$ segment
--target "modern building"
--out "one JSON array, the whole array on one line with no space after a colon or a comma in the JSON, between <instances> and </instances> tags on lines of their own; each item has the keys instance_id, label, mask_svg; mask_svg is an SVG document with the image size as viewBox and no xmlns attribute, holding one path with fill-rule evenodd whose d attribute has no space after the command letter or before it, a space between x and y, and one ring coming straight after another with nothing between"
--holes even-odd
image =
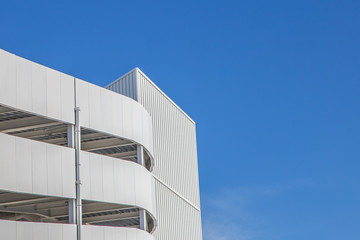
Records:
<instances>
[{"instance_id":1,"label":"modern building","mask_svg":"<svg viewBox=\"0 0 360 240\"><path fill-rule=\"evenodd\" d=\"M95 85L0 50L0 239L11 240L158 240L202 240L195 123L141 71L136 68L104 88Z\"/></svg>"}]
</instances>

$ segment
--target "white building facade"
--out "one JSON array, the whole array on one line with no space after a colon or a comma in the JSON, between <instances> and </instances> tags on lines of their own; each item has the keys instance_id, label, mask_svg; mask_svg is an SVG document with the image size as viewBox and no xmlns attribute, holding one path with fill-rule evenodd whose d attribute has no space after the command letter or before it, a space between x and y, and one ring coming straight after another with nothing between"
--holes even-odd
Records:
<instances>
[{"instance_id":1,"label":"white building facade","mask_svg":"<svg viewBox=\"0 0 360 240\"><path fill-rule=\"evenodd\" d=\"M195 127L195 123L179 108L137 68L111 84L106 89L0 50L0 229L1 239L31 240L126 240L170 240L201 240L201 223Z\"/></svg>"}]
</instances>

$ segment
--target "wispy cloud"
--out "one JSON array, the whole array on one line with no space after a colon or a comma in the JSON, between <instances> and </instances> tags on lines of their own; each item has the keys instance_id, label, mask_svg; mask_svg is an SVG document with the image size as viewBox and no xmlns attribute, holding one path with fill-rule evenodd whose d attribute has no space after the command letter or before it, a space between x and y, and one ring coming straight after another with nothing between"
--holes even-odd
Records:
<instances>
[{"instance_id":1,"label":"wispy cloud","mask_svg":"<svg viewBox=\"0 0 360 240\"><path fill-rule=\"evenodd\" d=\"M239 187L235 189L231 188L224 188L216 192L207 195L203 194L202 198L203 220L203 236L204 240L246 240L269 239L277 238L279 233L272 231L272 218L257 210L257 203L277 196L286 193L296 188L310 187L312 183L308 181L295 182L275 185L263 186Z\"/></svg>"},{"instance_id":2,"label":"wispy cloud","mask_svg":"<svg viewBox=\"0 0 360 240\"><path fill-rule=\"evenodd\" d=\"M246 228L246 221L250 221L251 218L246 210L247 201L249 201L250 196L248 190L242 189L223 189L213 194L203 196L203 235L204 240L250 240L254 239L254 233L252 229Z\"/></svg>"},{"instance_id":3,"label":"wispy cloud","mask_svg":"<svg viewBox=\"0 0 360 240\"><path fill-rule=\"evenodd\" d=\"M244 232L246 231L241 231L240 227L233 223L224 223L221 221L214 220L204 219L203 226L203 239L206 240L247 240L252 239L249 237L249 233Z\"/></svg>"}]
</instances>

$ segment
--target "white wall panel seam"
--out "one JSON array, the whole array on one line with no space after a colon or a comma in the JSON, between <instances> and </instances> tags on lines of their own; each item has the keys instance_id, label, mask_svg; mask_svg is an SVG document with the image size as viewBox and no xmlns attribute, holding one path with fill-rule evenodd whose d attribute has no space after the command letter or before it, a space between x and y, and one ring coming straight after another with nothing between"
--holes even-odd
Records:
<instances>
[{"instance_id":1,"label":"white wall panel seam","mask_svg":"<svg viewBox=\"0 0 360 240\"><path fill-rule=\"evenodd\" d=\"M188 204L198 211L201 212L201 209L195 205L179 193L168 185L163 181L154 175L154 178L165 187L171 191L183 200Z\"/></svg>"},{"instance_id":2,"label":"white wall panel seam","mask_svg":"<svg viewBox=\"0 0 360 240\"><path fill-rule=\"evenodd\" d=\"M166 152L165 151L165 156L168 156L167 159L172 159L174 158L170 156L175 156L168 150L176 148L178 146L174 146L174 142L168 139L164 138L165 137L171 135L170 131L169 133L168 130L169 128L164 126L162 128L166 129L167 134L164 136L164 134L162 138L163 140L163 142L169 142L170 145L171 143L171 147L169 148L165 148ZM177 169L175 168L171 168L161 172L161 175L167 174L167 179L172 179L171 182L175 182L173 170ZM169 117L169 108L166 108L167 110L164 115L165 119L166 119L165 122L170 122L171 120ZM158 164L162 165L161 163L165 161L165 159L161 159L161 155L159 160L159 154L155 152ZM189 188L182 185L184 184L179 185L181 193L182 192L184 192L184 189L188 189ZM161 134L162 131L157 130L159 131L155 134ZM186 152L188 151L184 151L183 154L186 155ZM157 171L155 169L155 175L157 175ZM175 164L177 164L179 163L179 159L177 163L176 161ZM155 142L157 140L155 136ZM156 125L155 123L154 127L154 129ZM187 166L184 167L187 168ZM158 99L160 98L155 98ZM197 173L196 171L195 174Z\"/></svg>"},{"instance_id":3,"label":"white wall panel seam","mask_svg":"<svg viewBox=\"0 0 360 240\"><path fill-rule=\"evenodd\" d=\"M191 240L197 239L198 240L202 239L201 235L201 213L195 209L190 207L183 201L159 182L156 182L158 195L157 204L162 209L159 213L159 227L154 234L155 238L159 240L162 239L166 240L170 239L174 240L193 239ZM175 219L174 216L178 216Z\"/></svg>"}]
</instances>

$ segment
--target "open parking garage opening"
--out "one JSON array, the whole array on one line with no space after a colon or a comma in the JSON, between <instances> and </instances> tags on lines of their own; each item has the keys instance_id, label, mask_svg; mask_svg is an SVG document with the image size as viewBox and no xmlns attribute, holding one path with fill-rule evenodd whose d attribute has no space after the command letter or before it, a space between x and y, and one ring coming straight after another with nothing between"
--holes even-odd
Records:
<instances>
[{"instance_id":1,"label":"open parking garage opening","mask_svg":"<svg viewBox=\"0 0 360 240\"><path fill-rule=\"evenodd\" d=\"M53 120L40 116L0 105L0 132L15 136L48 143L63 146L68 146L72 145L71 138L73 131L72 125L58 121ZM136 162L138 162L138 150L139 145L135 142L104 133L84 128L81 128L81 150L116 158ZM144 166L149 170L153 168L153 163L146 149L144 152Z\"/></svg>"},{"instance_id":2,"label":"open parking garage opening","mask_svg":"<svg viewBox=\"0 0 360 240\"><path fill-rule=\"evenodd\" d=\"M74 217L73 213L74 203L74 199L70 199L30 194L19 193L4 191L0 191L0 219L4 220L52 223L74 223ZM118 204L83 200L82 202L83 212L82 217L83 221L83 225L93 225L104 226L121 227L140 228L140 209L137 207ZM154 222L152 217L147 212L147 231L152 232L154 228Z\"/></svg>"}]
</instances>

